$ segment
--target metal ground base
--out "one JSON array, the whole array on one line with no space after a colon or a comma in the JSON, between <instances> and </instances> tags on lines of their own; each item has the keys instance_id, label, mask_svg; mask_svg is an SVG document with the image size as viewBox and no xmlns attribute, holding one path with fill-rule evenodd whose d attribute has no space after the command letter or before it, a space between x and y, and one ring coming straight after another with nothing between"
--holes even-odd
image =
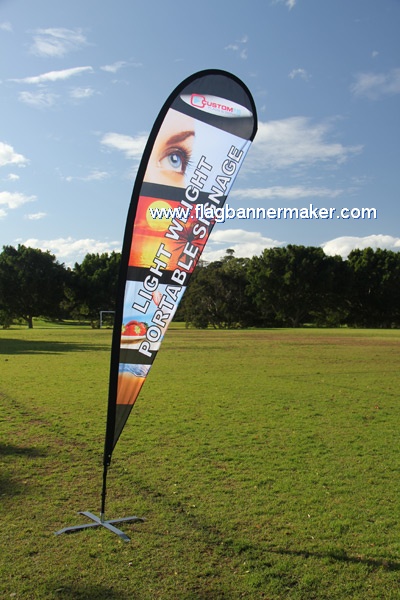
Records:
<instances>
[{"instance_id":1,"label":"metal ground base","mask_svg":"<svg viewBox=\"0 0 400 600\"><path fill-rule=\"evenodd\" d=\"M79 513L89 518L95 522L82 525L67 527L56 532L55 535L58 535L64 533L73 533L83 529L100 526L104 527L113 533L117 535L126 542L130 542L130 538L126 534L116 527L114 527L114 524L118 524L124 522L143 522L146 520L139 517L133 516L116 519L109 520L105 520L102 516L100 518L88 511L84 511Z\"/></svg>"}]
</instances>

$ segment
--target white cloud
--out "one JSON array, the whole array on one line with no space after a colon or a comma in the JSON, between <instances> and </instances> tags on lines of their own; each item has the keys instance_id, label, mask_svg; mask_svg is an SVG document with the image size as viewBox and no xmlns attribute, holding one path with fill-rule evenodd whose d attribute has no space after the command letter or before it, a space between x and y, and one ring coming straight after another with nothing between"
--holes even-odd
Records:
<instances>
[{"instance_id":1,"label":"white cloud","mask_svg":"<svg viewBox=\"0 0 400 600\"><path fill-rule=\"evenodd\" d=\"M128 159L132 159L141 160L144 149L148 138L147 134L141 134L135 137L132 137L127 135L110 132L110 133L105 134L101 140L101 144L115 150L122 151Z\"/></svg>"},{"instance_id":2,"label":"white cloud","mask_svg":"<svg viewBox=\"0 0 400 600\"><path fill-rule=\"evenodd\" d=\"M239 39L233 43L228 44L224 49L227 50L232 51L238 54L241 59L246 60L248 57L248 53L247 49L245 45L248 41L248 36L245 34Z\"/></svg>"},{"instance_id":3,"label":"white cloud","mask_svg":"<svg viewBox=\"0 0 400 600\"><path fill-rule=\"evenodd\" d=\"M235 252L236 257L250 258L254 256L258 256L267 248L280 247L285 246L287 242L264 237L260 232L249 231L240 229L214 229L210 236L207 246L202 255L202 259L208 262L219 260L225 255L228 248L232 248ZM400 252L400 237L377 234L363 237L349 236L335 238L321 245L325 253L330 256L339 255L345 260L351 251L355 249L363 249L369 247L376 249L385 249Z\"/></svg>"},{"instance_id":4,"label":"white cloud","mask_svg":"<svg viewBox=\"0 0 400 600\"><path fill-rule=\"evenodd\" d=\"M344 192L340 189L320 188L309 188L302 186L271 186L273 187L261 188L251 188L234 190L230 192L230 198L236 197L248 200L280 199L291 200L296 200L304 198L313 198L317 197L322 198L335 198L339 196Z\"/></svg>"},{"instance_id":5,"label":"white cloud","mask_svg":"<svg viewBox=\"0 0 400 600\"><path fill-rule=\"evenodd\" d=\"M297 0L274 0L273 4L285 4L289 9L290 11L296 4Z\"/></svg>"},{"instance_id":6,"label":"white cloud","mask_svg":"<svg viewBox=\"0 0 400 600\"><path fill-rule=\"evenodd\" d=\"M63 57L69 52L78 50L87 45L87 41L81 29L53 28L39 29L35 31L33 38L33 43L30 49L31 53L37 56L46 57Z\"/></svg>"},{"instance_id":7,"label":"white cloud","mask_svg":"<svg viewBox=\"0 0 400 600\"><path fill-rule=\"evenodd\" d=\"M20 176L16 174L12 173L10 173L6 178L6 180L14 182L14 181L18 181L20 178Z\"/></svg>"},{"instance_id":8,"label":"white cloud","mask_svg":"<svg viewBox=\"0 0 400 600\"><path fill-rule=\"evenodd\" d=\"M310 118L299 116L280 120L259 123L258 132L249 152L249 157L244 166L245 171L254 171L292 167L306 167L320 163L339 164L345 162L352 155L361 151L363 146L345 146L338 142L332 142L328 138L332 128L331 124L325 122L313 123Z\"/></svg>"},{"instance_id":9,"label":"white cloud","mask_svg":"<svg viewBox=\"0 0 400 600\"><path fill-rule=\"evenodd\" d=\"M261 233L252 231L252 232L240 229L224 229L226 230L217 229L212 232L205 250L203 251L202 259L209 262L221 259L226 254L226 249L230 248L235 251L235 256L239 258L250 258L253 256L260 255L265 248L270 248L284 245L284 242L264 237Z\"/></svg>"},{"instance_id":10,"label":"white cloud","mask_svg":"<svg viewBox=\"0 0 400 600\"><path fill-rule=\"evenodd\" d=\"M49 251L56 256L57 260L71 266L76 262L82 262L87 253L111 253L112 251L121 252L121 242L113 241L107 241L103 242L98 240L88 238L86 239L76 239L69 237L67 238L59 238L51 240L41 240L32 238L20 243L27 247L31 247L39 249L43 251Z\"/></svg>"},{"instance_id":11,"label":"white cloud","mask_svg":"<svg viewBox=\"0 0 400 600\"><path fill-rule=\"evenodd\" d=\"M117 61L112 64L108 65L105 65L100 67L102 71L113 73L115 74L117 72L122 68L128 64L126 61Z\"/></svg>"},{"instance_id":12,"label":"white cloud","mask_svg":"<svg viewBox=\"0 0 400 600\"><path fill-rule=\"evenodd\" d=\"M33 92L26 91L20 92L18 96L20 101L30 106L37 108L48 108L54 105L60 97L59 95L48 91L44 84L52 83L60 81L64 81L72 77L93 71L92 67L88 66L87 66L47 72L36 76L9 80L18 83L29 84L44 86L39 91ZM85 88L79 87L72 89L69 93L70 97L75 100L80 100L91 96L96 92L90 87Z\"/></svg>"},{"instance_id":13,"label":"white cloud","mask_svg":"<svg viewBox=\"0 0 400 600\"><path fill-rule=\"evenodd\" d=\"M36 76L27 77L19 79L10 79L10 81L18 83L31 84L41 84L51 82L62 81L70 78L77 75L80 75L85 72L93 72L93 68L90 66L83 66L60 70L47 72L40 75Z\"/></svg>"},{"instance_id":14,"label":"white cloud","mask_svg":"<svg viewBox=\"0 0 400 600\"><path fill-rule=\"evenodd\" d=\"M298 77L306 81L307 81L311 78L310 77L306 70L302 68L296 68L298 69L294 69L289 73L289 77L292 79L295 79L293 78Z\"/></svg>"},{"instance_id":15,"label":"white cloud","mask_svg":"<svg viewBox=\"0 0 400 600\"><path fill-rule=\"evenodd\" d=\"M62 179L68 182L77 180L86 182L95 181L101 181L109 177L109 173L105 171L102 171L98 169L93 169L88 175L84 176L65 176L67 177L62 176Z\"/></svg>"},{"instance_id":16,"label":"white cloud","mask_svg":"<svg viewBox=\"0 0 400 600\"><path fill-rule=\"evenodd\" d=\"M90 98L95 92L95 90L91 88L73 88L75 89L71 90L69 94L71 98L78 100L83 99Z\"/></svg>"},{"instance_id":17,"label":"white cloud","mask_svg":"<svg viewBox=\"0 0 400 600\"><path fill-rule=\"evenodd\" d=\"M355 80L351 87L351 91L355 96L362 97L366 97L373 100L376 100L386 96L400 94L400 68L395 68L385 73L360 73L355 76Z\"/></svg>"},{"instance_id":18,"label":"white cloud","mask_svg":"<svg viewBox=\"0 0 400 600\"><path fill-rule=\"evenodd\" d=\"M12 26L10 22L4 22L0 23L0 30L4 31L11 32L13 31Z\"/></svg>"},{"instance_id":19,"label":"white cloud","mask_svg":"<svg viewBox=\"0 0 400 600\"><path fill-rule=\"evenodd\" d=\"M0 192L0 206L4 206L10 209L14 209L18 208L26 203L31 202L36 200L36 196L26 196L25 194L14 192L2 191L4 192ZM4 209L1 209L2 217L5 217L7 213Z\"/></svg>"},{"instance_id":20,"label":"white cloud","mask_svg":"<svg viewBox=\"0 0 400 600\"><path fill-rule=\"evenodd\" d=\"M39 220L47 216L47 213L43 212L39 212L37 213L33 213L25 215L25 218L29 220Z\"/></svg>"},{"instance_id":21,"label":"white cloud","mask_svg":"<svg viewBox=\"0 0 400 600\"><path fill-rule=\"evenodd\" d=\"M85 181L101 181L109 177L109 173L105 171L101 171L98 169L93 169L87 176L82 179Z\"/></svg>"},{"instance_id":22,"label":"white cloud","mask_svg":"<svg viewBox=\"0 0 400 600\"><path fill-rule=\"evenodd\" d=\"M46 92L25 92L19 92L19 100L24 103L35 108L48 108L54 105L59 97L57 94Z\"/></svg>"},{"instance_id":23,"label":"white cloud","mask_svg":"<svg viewBox=\"0 0 400 600\"><path fill-rule=\"evenodd\" d=\"M29 161L21 154L15 152L12 146L3 142L0 142L0 167L8 165L13 165L22 166L26 165Z\"/></svg>"},{"instance_id":24,"label":"white cloud","mask_svg":"<svg viewBox=\"0 0 400 600\"><path fill-rule=\"evenodd\" d=\"M89 175L84 178L85 181L101 181L109 177L109 173L105 171L101 171L97 169L93 169L89 174Z\"/></svg>"},{"instance_id":25,"label":"white cloud","mask_svg":"<svg viewBox=\"0 0 400 600\"><path fill-rule=\"evenodd\" d=\"M328 255L339 255L343 258L346 258L353 249L364 249L370 247L374 249L385 249L395 251L400 251L400 238L389 235L375 234L363 237L347 236L339 237L331 240L321 245L324 251Z\"/></svg>"}]
</instances>

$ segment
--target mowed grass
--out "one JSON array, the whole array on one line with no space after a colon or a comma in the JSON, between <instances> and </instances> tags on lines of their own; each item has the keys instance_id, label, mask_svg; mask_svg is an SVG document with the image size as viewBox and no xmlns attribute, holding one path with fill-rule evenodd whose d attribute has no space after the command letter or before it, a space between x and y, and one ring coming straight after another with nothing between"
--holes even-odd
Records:
<instances>
[{"instance_id":1,"label":"mowed grass","mask_svg":"<svg viewBox=\"0 0 400 600\"><path fill-rule=\"evenodd\" d=\"M77 511L86 509L99 514L111 331L67 328L0 331L0 404L1 517L0 598L34 599L209 600L245 598L305 600L400 599L400 401L400 331L352 330L282 330L206 331L170 329L116 449L109 473L106 516L112 518L135 515L147 518L145 524L124 524L120 527L132 538L128 544L101 527L55 537L56 530L87 521Z\"/></svg>"}]
</instances>

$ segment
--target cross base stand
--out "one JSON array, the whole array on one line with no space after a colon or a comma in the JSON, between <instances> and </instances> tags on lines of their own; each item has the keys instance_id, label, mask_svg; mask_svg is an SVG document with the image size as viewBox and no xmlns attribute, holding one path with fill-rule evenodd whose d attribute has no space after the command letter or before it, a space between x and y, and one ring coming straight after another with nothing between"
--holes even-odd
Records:
<instances>
[{"instance_id":1,"label":"cross base stand","mask_svg":"<svg viewBox=\"0 0 400 600\"><path fill-rule=\"evenodd\" d=\"M118 535L122 539L128 543L131 539L126 534L116 527L114 527L114 524L118 524L124 522L145 522L144 518L133 516L123 518L108 520L104 520L104 515L100 514L100 518L88 511L84 511L79 513L87 517L93 521L92 523L64 528L54 533L57 535L64 533L73 533L80 530L88 528L101 526Z\"/></svg>"}]
</instances>

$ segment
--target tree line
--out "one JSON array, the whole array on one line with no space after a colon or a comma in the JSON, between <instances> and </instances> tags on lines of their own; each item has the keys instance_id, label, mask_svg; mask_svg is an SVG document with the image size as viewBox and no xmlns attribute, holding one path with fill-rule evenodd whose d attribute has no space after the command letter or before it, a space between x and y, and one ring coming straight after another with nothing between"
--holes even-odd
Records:
<instances>
[{"instance_id":1,"label":"tree line","mask_svg":"<svg viewBox=\"0 0 400 600\"><path fill-rule=\"evenodd\" d=\"M308 324L324 327L335 327L339 326L391 328L400 326L400 253L379 249L353 250L345 260L338 256L327 256L320 247L289 245L285 247L266 249L258 256L251 258L236 258L233 250L228 250L222 260L197 265L174 320L185 321L187 325L200 328L299 327ZM59 263L51 253L19 245L18 247L4 246L0 258L0 326L7 327L16 319L24 320L29 327L33 327L33 318L39 316L51 319L70 319L89 320L94 328L98 326L100 310L114 310L121 253L87 254L81 263L70 269Z\"/></svg>"},{"instance_id":2,"label":"tree line","mask_svg":"<svg viewBox=\"0 0 400 600\"><path fill-rule=\"evenodd\" d=\"M100 310L114 310L121 253L87 254L81 264L76 263L72 269L60 264L52 253L19 245L18 247L4 246L0 258L0 324L3 328L9 326L16 319L25 321L29 328L33 328L33 317L43 317L54 320L71 319L90 321L92 327L98 326Z\"/></svg>"}]
</instances>

